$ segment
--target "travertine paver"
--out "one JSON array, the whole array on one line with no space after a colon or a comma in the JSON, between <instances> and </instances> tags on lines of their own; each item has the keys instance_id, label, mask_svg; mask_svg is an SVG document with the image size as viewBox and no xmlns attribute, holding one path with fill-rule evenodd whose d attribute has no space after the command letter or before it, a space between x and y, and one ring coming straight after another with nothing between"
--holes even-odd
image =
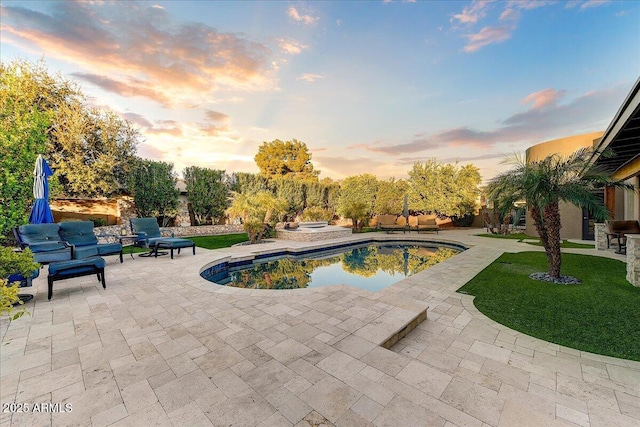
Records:
<instances>
[{"instance_id":1,"label":"travertine paver","mask_svg":"<svg viewBox=\"0 0 640 427\"><path fill-rule=\"evenodd\" d=\"M199 272L209 264L253 251L264 253L279 249L321 247L327 243L280 242L179 255L173 259L127 259L121 265L115 257L108 258L106 291L91 276L56 282L53 301L46 301L46 273L34 282L35 299L27 305L31 315L1 326L0 400L4 403L30 404L30 411L0 413L0 426L43 425L140 426L144 425L175 426L467 426L640 426L640 363L581 352L523 335L491 321L475 309L472 297L454 292L505 251L541 250L531 245L472 236L480 230L445 230L438 235L375 235L382 239L416 238L458 241L471 249L375 294L341 284L325 288L281 291L236 289L214 285L200 278ZM389 350L379 345L404 326L428 306L428 317ZM33 412L33 404L71 404L71 412ZM571 250L622 259L609 251ZM340 239L331 243L369 239L371 234Z\"/></svg>"}]
</instances>

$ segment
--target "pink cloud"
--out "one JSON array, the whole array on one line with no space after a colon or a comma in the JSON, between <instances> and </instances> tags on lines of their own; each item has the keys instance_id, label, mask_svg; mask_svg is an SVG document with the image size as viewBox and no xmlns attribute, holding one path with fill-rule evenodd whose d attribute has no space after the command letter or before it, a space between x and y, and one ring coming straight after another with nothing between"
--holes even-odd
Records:
<instances>
[{"instance_id":1,"label":"pink cloud","mask_svg":"<svg viewBox=\"0 0 640 427\"><path fill-rule=\"evenodd\" d=\"M306 73L297 78L297 80L301 80L306 82L311 83L315 82L316 80L324 78L324 76L320 74Z\"/></svg>"},{"instance_id":2,"label":"pink cloud","mask_svg":"<svg viewBox=\"0 0 640 427\"><path fill-rule=\"evenodd\" d=\"M306 25L312 25L316 23L319 19L318 17L314 17L308 14L301 14L295 6L290 6L287 12L288 16L294 20L294 21L302 23Z\"/></svg>"},{"instance_id":3,"label":"pink cloud","mask_svg":"<svg viewBox=\"0 0 640 427\"><path fill-rule=\"evenodd\" d=\"M223 113L211 110L207 110L206 112L205 110L205 115L206 119L211 121L218 122L225 122L229 120L229 116Z\"/></svg>"},{"instance_id":4,"label":"pink cloud","mask_svg":"<svg viewBox=\"0 0 640 427\"><path fill-rule=\"evenodd\" d=\"M474 52L485 46L496 43L501 43L509 39L514 28L502 26L503 27L485 27L475 34L471 34L466 36L469 42L463 49L466 52Z\"/></svg>"},{"instance_id":5,"label":"pink cloud","mask_svg":"<svg viewBox=\"0 0 640 427\"><path fill-rule=\"evenodd\" d=\"M486 16L486 9L489 4L493 2L493 0L473 0L470 6L465 6L461 12L452 16L451 22L456 21L462 24L473 24L477 22L482 18Z\"/></svg>"},{"instance_id":6,"label":"pink cloud","mask_svg":"<svg viewBox=\"0 0 640 427\"><path fill-rule=\"evenodd\" d=\"M282 51L289 54L295 55L300 54L303 50L308 48L308 46L298 42L291 40L282 39L278 39L279 46Z\"/></svg>"},{"instance_id":7,"label":"pink cloud","mask_svg":"<svg viewBox=\"0 0 640 427\"><path fill-rule=\"evenodd\" d=\"M533 102L531 109L538 109L543 108L557 104L558 100L562 98L566 93L566 91L562 90L559 91L551 88L549 88L530 94L523 99L523 104Z\"/></svg>"},{"instance_id":8,"label":"pink cloud","mask_svg":"<svg viewBox=\"0 0 640 427\"><path fill-rule=\"evenodd\" d=\"M3 41L21 47L38 48L52 56L72 62L86 69L101 69L100 75L84 73L83 78L108 90L127 96L144 96L163 104L178 102L189 94L202 96L223 88L237 88L251 90L260 90L271 86L270 51L265 45L251 41L235 34L219 32L213 27L198 23L174 24L165 10L137 2L110 2L98 3L76 2L56 2L49 13L38 12L21 6L1 6Z\"/></svg>"},{"instance_id":9,"label":"pink cloud","mask_svg":"<svg viewBox=\"0 0 640 427\"><path fill-rule=\"evenodd\" d=\"M373 152L395 155L424 152L425 151L451 147L471 147L486 150L493 149L496 145L510 143L522 143L533 144L549 139L591 131L604 130L628 90L628 85L619 85L612 88L587 92L562 105L558 102L566 92L562 90L546 89L527 96L528 102L533 102L533 106L524 112L516 113L504 120L497 128L483 131L465 127L454 128L431 134L426 133L415 135L411 141L395 144L381 146L377 143L352 145L348 148L358 148Z\"/></svg>"}]
</instances>

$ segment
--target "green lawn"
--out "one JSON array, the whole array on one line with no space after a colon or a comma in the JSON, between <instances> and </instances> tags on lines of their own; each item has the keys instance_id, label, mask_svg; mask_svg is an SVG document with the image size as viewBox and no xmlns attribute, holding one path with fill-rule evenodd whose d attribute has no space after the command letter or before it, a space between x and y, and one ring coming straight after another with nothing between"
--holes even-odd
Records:
<instances>
[{"instance_id":1,"label":"green lawn","mask_svg":"<svg viewBox=\"0 0 640 427\"><path fill-rule=\"evenodd\" d=\"M532 236L527 235L523 233L515 233L506 235L490 234L478 234L478 236L485 237L503 239L509 239L521 241L525 239L529 240L534 239L538 242L527 242L525 243L537 246L542 246L542 245L538 237ZM592 244L586 244L569 242L568 240L563 240L561 246L563 248L583 248L587 249L594 248L596 247Z\"/></svg>"},{"instance_id":2,"label":"green lawn","mask_svg":"<svg viewBox=\"0 0 640 427\"><path fill-rule=\"evenodd\" d=\"M201 247L207 249L215 249L229 247L235 244L247 241L249 240L247 233L239 233L235 234L218 235L210 236L201 236L189 237L188 239L193 241L197 247Z\"/></svg>"},{"instance_id":3,"label":"green lawn","mask_svg":"<svg viewBox=\"0 0 640 427\"><path fill-rule=\"evenodd\" d=\"M506 253L457 291L476 296L474 303L479 310L490 318L513 329L544 340L580 350L605 355L640 361L640 290L626 281L626 265L621 261L587 255L563 254L562 274L579 278L584 282L579 285L559 285L528 279L530 273L548 271L546 256L544 252L524 252L516 254Z\"/></svg>"},{"instance_id":4,"label":"green lawn","mask_svg":"<svg viewBox=\"0 0 640 427\"><path fill-rule=\"evenodd\" d=\"M197 247L208 249L215 249L229 247L237 243L248 241L248 237L246 233L238 233L236 234L232 234L208 236L201 236L189 237L186 239L193 241ZM150 250L145 248L133 247L133 253L140 253L149 251ZM128 247L124 249L125 253L129 253L130 248Z\"/></svg>"}]
</instances>

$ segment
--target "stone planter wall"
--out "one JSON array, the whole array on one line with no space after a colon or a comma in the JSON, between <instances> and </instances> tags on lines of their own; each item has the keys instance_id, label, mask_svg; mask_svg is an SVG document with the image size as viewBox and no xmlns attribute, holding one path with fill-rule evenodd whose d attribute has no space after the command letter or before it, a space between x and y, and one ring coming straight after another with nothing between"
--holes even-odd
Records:
<instances>
[{"instance_id":1,"label":"stone planter wall","mask_svg":"<svg viewBox=\"0 0 640 427\"><path fill-rule=\"evenodd\" d=\"M633 286L640 287L640 234L627 234L627 245L626 249L627 255L627 274L626 278Z\"/></svg>"},{"instance_id":2,"label":"stone planter wall","mask_svg":"<svg viewBox=\"0 0 640 427\"><path fill-rule=\"evenodd\" d=\"M232 224L234 225L210 225L200 226L178 227L162 227L161 230L168 232L173 232L176 237L183 237L216 235L240 233L244 232L242 225ZM98 237L101 242L112 242L117 241L117 236L121 234L121 225L114 226L98 227L94 228L94 232ZM127 234L132 233L126 226Z\"/></svg>"},{"instance_id":3,"label":"stone planter wall","mask_svg":"<svg viewBox=\"0 0 640 427\"><path fill-rule=\"evenodd\" d=\"M595 231L595 250L606 250L607 248L606 229L606 225L603 223L594 223Z\"/></svg>"}]
</instances>

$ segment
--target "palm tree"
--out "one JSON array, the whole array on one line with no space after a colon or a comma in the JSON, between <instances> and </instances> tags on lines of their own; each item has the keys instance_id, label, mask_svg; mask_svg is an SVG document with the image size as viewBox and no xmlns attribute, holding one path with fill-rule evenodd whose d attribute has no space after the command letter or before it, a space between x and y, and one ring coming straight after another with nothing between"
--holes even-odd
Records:
<instances>
[{"instance_id":1,"label":"palm tree","mask_svg":"<svg viewBox=\"0 0 640 427\"><path fill-rule=\"evenodd\" d=\"M518 156L505 159L505 163L512 163L516 167L493 178L487 188L487 194L502 211L509 211L516 201L525 200L546 253L549 264L549 275L553 280L560 277L561 264L560 235L561 223L559 207L559 201L568 202L587 210L598 220L602 221L610 216L609 211L595 194L596 189L608 186L628 188L626 184L614 181L606 174L589 165L593 150L586 148L582 148L567 157L554 154L538 161L528 163Z\"/></svg>"}]
</instances>

